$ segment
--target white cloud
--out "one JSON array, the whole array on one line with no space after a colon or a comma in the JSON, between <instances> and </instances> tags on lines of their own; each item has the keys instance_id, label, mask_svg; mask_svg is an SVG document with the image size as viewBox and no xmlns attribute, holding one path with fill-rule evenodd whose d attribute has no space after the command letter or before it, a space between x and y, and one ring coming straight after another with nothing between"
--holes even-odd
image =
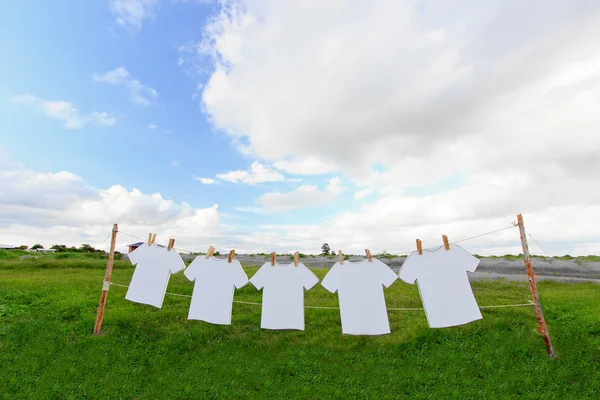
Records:
<instances>
[{"instance_id":1,"label":"white cloud","mask_svg":"<svg viewBox=\"0 0 600 400\"><path fill-rule=\"evenodd\" d=\"M334 172L340 169L331 163L313 158L305 158L300 160L286 160L273 163L276 168L291 174L302 175L324 174Z\"/></svg>"},{"instance_id":2,"label":"white cloud","mask_svg":"<svg viewBox=\"0 0 600 400\"><path fill-rule=\"evenodd\" d=\"M185 62L184 58L180 56L177 61L178 66L182 66Z\"/></svg>"},{"instance_id":3,"label":"white cloud","mask_svg":"<svg viewBox=\"0 0 600 400\"><path fill-rule=\"evenodd\" d=\"M171 166L176 167L180 165L181 164L177 161L173 161L171 164Z\"/></svg>"},{"instance_id":4,"label":"white cloud","mask_svg":"<svg viewBox=\"0 0 600 400\"><path fill-rule=\"evenodd\" d=\"M131 101L139 105L144 106L149 105L152 100L158 97L158 94L156 90L132 78L127 70L122 66L120 66L103 74L98 74L94 73L93 76L94 81L98 82L107 83L118 86L123 85L127 87L129 91Z\"/></svg>"},{"instance_id":5,"label":"white cloud","mask_svg":"<svg viewBox=\"0 0 600 400\"><path fill-rule=\"evenodd\" d=\"M251 185L260 183L282 181L286 178L280 173L257 161L254 161L249 170L238 170L227 172L228 173L217 174L218 179L234 183L241 183Z\"/></svg>"},{"instance_id":6,"label":"white cloud","mask_svg":"<svg viewBox=\"0 0 600 400\"><path fill-rule=\"evenodd\" d=\"M301 208L308 208L322 206L331 202L335 199L335 195L329 192L319 191L316 185L301 185L296 191L284 193L276 192L267 193L260 196L257 202L265 211L270 211L275 212L284 211Z\"/></svg>"},{"instance_id":7,"label":"white cloud","mask_svg":"<svg viewBox=\"0 0 600 400\"><path fill-rule=\"evenodd\" d=\"M112 126L116 123L116 119L106 112L92 112L88 114L83 114L74 106L71 103L63 101L53 101L45 100L29 94L25 94L10 98L13 103L26 105L34 107L46 117L57 120L62 121L64 127L68 129L80 129L91 123L103 127L108 127Z\"/></svg>"},{"instance_id":8,"label":"white cloud","mask_svg":"<svg viewBox=\"0 0 600 400\"><path fill-rule=\"evenodd\" d=\"M430 164L433 151L451 147L460 140L468 145L466 152L493 153L501 157L523 154L530 145L543 141L554 149L562 149L564 132L576 130L585 143L596 144L594 129L600 117L590 111L597 105L600 86L594 83L600 71L600 65L595 62L600 46L597 42L577 39L600 35L600 7L577 8L570 2L535 2L516 17L509 3L497 1L476 7L465 1L450 6L442 3L428 4L424 11L410 3L381 0L366 4L359 1L344 3L345 15L338 15L338 7L329 7L316 13L312 4L302 1L268 1L257 3L225 2L221 12L205 28L205 39L198 46L201 53L212 57L215 70L202 91L204 108L216 127L235 137L246 137L256 158L280 162L281 168L301 172L300 168L290 168L285 161L289 156L294 160L312 159L340 167L352 178L364 178L373 163L385 165L390 169L402 169L407 158L418 159L420 165ZM273 49L273 57L264 58L264 48ZM312 21L309 33L301 21ZM510 145L512 140L521 141L519 148ZM487 163L484 155L476 164Z\"/></svg>"},{"instance_id":9,"label":"white cloud","mask_svg":"<svg viewBox=\"0 0 600 400\"><path fill-rule=\"evenodd\" d=\"M155 130L157 129L157 125L153 124L149 124L148 127L149 130Z\"/></svg>"},{"instance_id":10,"label":"white cloud","mask_svg":"<svg viewBox=\"0 0 600 400\"><path fill-rule=\"evenodd\" d=\"M335 195L339 195L345 191L345 187L342 186L342 182L340 177L332 177L329 181L328 185L326 187L326 191Z\"/></svg>"},{"instance_id":11,"label":"white cloud","mask_svg":"<svg viewBox=\"0 0 600 400\"><path fill-rule=\"evenodd\" d=\"M365 198L374 192L374 189L372 188L364 188L366 189L362 189L355 192L353 196L355 200L361 200Z\"/></svg>"},{"instance_id":12,"label":"white cloud","mask_svg":"<svg viewBox=\"0 0 600 400\"><path fill-rule=\"evenodd\" d=\"M208 185L217 183L216 182L215 180L211 178L199 177L194 177L195 180L197 180L203 184Z\"/></svg>"},{"instance_id":13,"label":"white cloud","mask_svg":"<svg viewBox=\"0 0 600 400\"><path fill-rule=\"evenodd\" d=\"M142 26L142 22L147 19L153 21L156 17L157 0L110 0L109 5L110 12L115 16L116 22L120 25L129 27L139 31Z\"/></svg>"},{"instance_id":14,"label":"white cloud","mask_svg":"<svg viewBox=\"0 0 600 400\"><path fill-rule=\"evenodd\" d=\"M10 165L0 171L0 187L4 188L0 196L0 243L25 244L41 243L46 247L56 244L77 245L89 243L98 248L108 249L109 241L104 241L114 222L119 223L119 230L144 238L150 232L158 233L158 242L165 243L173 236L176 240L176 247L195 249L219 240L221 227L217 204L207 208L196 208L184 202L176 203L165 198L159 193L145 194L136 189L128 190L117 184L106 189L99 189L88 186L82 178L68 171L45 173L25 169L7 161L8 157L0 147L0 165ZM118 238L118 250L124 251L124 244L138 240L119 233Z\"/></svg>"},{"instance_id":15,"label":"white cloud","mask_svg":"<svg viewBox=\"0 0 600 400\"><path fill-rule=\"evenodd\" d=\"M316 12L312 2L267 0L259 2L223 2L220 11L204 29L204 40L197 45L203 61L212 60L215 69L202 88L203 108L216 128L248 146L247 152L289 173L308 174L310 169L300 165L307 159L336 166L348 182L362 188L354 194L358 200L377 192L378 199L353 216L352 220L374 221L372 225L355 224L362 238L384 243L388 250L402 243L376 235L376 227L389 222L394 232L421 230L438 234L449 232L448 218L456 218L457 235L474 233L521 212L556 223L561 213L573 215L578 211L593 220L599 195L589 177L600 168L596 151L600 146L600 112L600 42L586 38L600 37L600 5L581 6L569 1L532 2L518 12L511 3L498 0L476 5L466 1L427 3L425 7L393 0L336 2ZM409 195L414 187L434 188L430 200L420 203L417 197ZM462 174L467 183L456 182L441 190L435 184ZM563 244L556 243L555 251L568 250L569 235L555 232ZM356 238L337 236L347 246L359 246ZM423 212L415 204L435 203L435 209ZM334 234L320 226L310 226L311 233ZM570 226L575 231L595 232L588 222L585 227ZM577 249L596 242L589 233ZM538 226L553 232L552 222ZM271 50L265 59L264 48ZM400 218L414 225L404 225Z\"/></svg>"}]
</instances>

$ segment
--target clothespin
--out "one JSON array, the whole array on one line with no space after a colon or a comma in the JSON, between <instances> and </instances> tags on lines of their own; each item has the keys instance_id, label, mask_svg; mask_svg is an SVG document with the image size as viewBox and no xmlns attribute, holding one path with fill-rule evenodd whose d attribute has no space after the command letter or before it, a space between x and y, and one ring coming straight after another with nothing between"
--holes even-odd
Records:
<instances>
[{"instance_id":1,"label":"clothespin","mask_svg":"<svg viewBox=\"0 0 600 400\"><path fill-rule=\"evenodd\" d=\"M338 252L339 256L339 263L342 264L343 264L344 258L342 251L343 250L339 250Z\"/></svg>"},{"instance_id":2,"label":"clothespin","mask_svg":"<svg viewBox=\"0 0 600 400\"><path fill-rule=\"evenodd\" d=\"M299 252L296 251L294 254L294 263L295 267L297 267L299 262Z\"/></svg>"},{"instance_id":3,"label":"clothespin","mask_svg":"<svg viewBox=\"0 0 600 400\"><path fill-rule=\"evenodd\" d=\"M148 245L150 246L152 243L152 233L149 233L148 240Z\"/></svg>"},{"instance_id":4,"label":"clothespin","mask_svg":"<svg viewBox=\"0 0 600 400\"><path fill-rule=\"evenodd\" d=\"M446 235L442 235L443 243L446 251L450 250L448 238Z\"/></svg>"},{"instance_id":5,"label":"clothespin","mask_svg":"<svg viewBox=\"0 0 600 400\"><path fill-rule=\"evenodd\" d=\"M167 249L169 251L173 248L175 240L174 238L171 238L169 241Z\"/></svg>"},{"instance_id":6,"label":"clothespin","mask_svg":"<svg viewBox=\"0 0 600 400\"><path fill-rule=\"evenodd\" d=\"M422 252L422 243L420 239L416 239L416 243L418 254L420 255L424 254Z\"/></svg>"},{"instance_id":7,"label":"clothespin","mask_svg":"<svg viewBox=\"0 0 600 400\"><path fill-rule=\"evenodd\" d=\"M276 252L272 252L274 253L271 253L271 265L274 266L275 266L276 260Z\"/></svg>"},{"instance_id":8,"label":"clothespin","mask_svg":"<svg viewBox=\"0 0 600 400\"><path fill-rule=\"evenodd\" d=\"M156 239L156 234L154 233L152 237L152 239L151 243L154 244Z\"/></svg>"},{"instance_id":9,"label":"clothespin","mask_svg":"<svg viewBox=\"0 0 600 400\"><path fill-rule=\"evenodd\" d=\"M371 262L372 262L372 257L369 249L365 249L366 256L368 261Z\"/></svg>"},{"instance_id":10,"label":"clothespin","mask_svg":"<svg viewBox=\"0 0 600 400\"><path fill-rule=\"evenodd\" d=\"M207 259L211 257L213 254L215 250L215 248L211 245L208 250L206 256Z\"/></svg>"},{"instance_id":11,"label":"clothespin","mask_svg":"<svg viewBox=\"0 0 600 400\"><path fill-rule=\"evenodd\" d=\"M228 259L228 263L231 263L235 254L235 250L232 249L229 253Z\"/></svg>"}]
</instances>

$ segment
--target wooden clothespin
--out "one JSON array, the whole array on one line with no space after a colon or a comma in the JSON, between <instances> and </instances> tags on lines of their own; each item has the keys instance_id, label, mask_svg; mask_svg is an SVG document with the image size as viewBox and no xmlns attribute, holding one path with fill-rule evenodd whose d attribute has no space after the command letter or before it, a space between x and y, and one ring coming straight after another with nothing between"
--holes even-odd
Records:
<instances>
[{"instance_id":1,"label":"wooden clothespin","mask_svg":"<svg viewBox=\"0 0 600 400\"><path fill-rule=\"evenodd\" d=\"M215 250L215 248L211 245L208 250L206 256L207 259L211 257L213 254Z\"/></svg>"},{"instance_id":2,"label":"wooden clothespin","mask_svg":"<svg viewBox=\"0 0 600 400\"><path fill-rule=\"evenodd\" d=\"M446 235L442 235L443 243L446 251L450 250L448 238Z\"/></svg>"},{"instance_id":3,"label":"wooden clothespin","mask_svg":"<svg viewBox=\"0 0 600 400\"><path fill-rule=\"evenodd\" d=\"M274 253L271 253L271 265L274 266L275 266L276 260L276 252L272 252Z\"/></svg>"},{"instance_id":4,"label":"wooden clothespin","mask_svg":"<svg viewBox=\"0 0 600 400\"><path fill-rule=\"evenodd\" d=\"M152 233L149 233L148 240L148 245L150 246L152 243Z\"/></svg>"},{"instance_id":5,"label":"wooden clothespin","mask_svg":"<svg viewBox=\"0 0 600 400\"><path fill-rule=\"evenodd\" d=\"M169 251L173 248L175 240L174 238L171 238L169 241L167 249Z\"/></svg>"},{"instance_id":6,"label":"wooden clothespin","mask_svg":"<svg viewBox=\"0 0 600 400\"><path fill-rule=\"evenodd\" d=\"M231 263L235 254L235 250L231 249L233 250L230 250L228 258L228 263Z\"/></svg>"},{"instance_id":7,"label":"wooden clothespin","mask_svg":"<svg viewBox=\"0 0 600 400\"><path fill-rule=\"evenodd\" d=\"M339 263L342 264L343 264L344 258L342 251L343 250L339 250L338 252L339 256Z\"/></svg>"},{"instance_id":8,"label":"wooden clothespin","mask_svg":"<svg viewBox=\"0 0 600 400\"><path fill-rule=\"evenodd\" d=\"M369 249L365 249L366 256L368 261L371 262L372 262L372 257Z\"/></svg>"},{"instance_id":9,"label":"wooden clothespin","mask_svg":"<svg viewBox=\"0 0 600 400\"><path fill-rule=\"evenodd\" d=\"M416 239L416 243L418 254L420 255L424 254L422 252L422 243L420 239Z\"/></svg>"},{"instance_id":10,"label":"wooden clothespin","mask_svg":"<svg viewBox=\"0 0 600 400\"><path fill-rule=\"evenodd\" d=\"M151 243L154 244L156 239L156 233L154 233L152 237L152 239Z\"/></svg>"},{"instance_id":11,"label":"wooden clothespin","mask_svg":"<svg viewBox=\"0 0 600 400\"><path fill-rule=\"evenodd\" d=\"M294 263L295 267L297 267L299 262L299 252L296 251L294 254Z\"/></svg>"}]
</instances>

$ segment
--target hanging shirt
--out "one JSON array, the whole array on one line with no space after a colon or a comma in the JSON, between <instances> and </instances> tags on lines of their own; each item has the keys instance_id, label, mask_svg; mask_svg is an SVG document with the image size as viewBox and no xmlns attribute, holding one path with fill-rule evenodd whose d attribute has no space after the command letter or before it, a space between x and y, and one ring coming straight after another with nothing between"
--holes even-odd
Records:
<instances>
[{"instance_id":1,"label":"hanging shirt","mask_svg":"<svg viewBox=\"0 0 600 400\"><path fill-rule=\"evenodd\" d=\"M218 259L211 256L208 260L204 255L195 258L188 268L184 271L184 275L191 281L195 282L189 311L188 319L200 320L215 324L230 325L231 321L233 296L235 288L240 288L248 283L248 279L238 260L227 261L227 259Z\"/></svg>"},{"instance_id":2,"label":"hanging shirt","mask_svg":"<svg viewBox=\"0 0 600 400\"><path fill-rule=\"evenodd\" d=\"M168 282L171 274L179 272L185 269L185 264L175 249L168 252L167 248L151 245L143 244L133 251L128 256L132 264L136 265L129 288L126 295L126 299L134 302L151 305L161 309Z\"/></svg>"},{"instance_id":3,"label":"hanging shirt","mask_svg":"<svg viewBox=\"0 0 600 400\"><path fill-rule=\"evenodd\" d=\"M371 261L336 263L327 274L321 283L327 290L333 293L338 292L342 327L342 332L346 334L359 335L377 335L390 333L389 323L384 295L383 286L389 287L398 277L387 265L376 259Z\"/></svg>"},{"instance_id":4,"label":"hanging shirt","mask_svg":"<svg viewBox=\"0 0 600 400\"><path fill-rule=\"evenodd\" d=\"M458 245L450 245L450 251L442 247L435 251L423 250L422 256L415 252L411 253L404 262L398 276L404 281L411 284L417 283L430 328L441 328L465 324L482 318L480 310L473 294L467 272L474 272L480 261Z\"/></svg>"},{"instance_id":5,"label":"hanging shirt","mask_svg":"<svg viewBox=\"0 0 600 400\"><path fill-rule=\"evenodd\" d=\"M309 290L320 280L302 262L295 267L293 263L282 265L276 263L274 267L269 262L264 264L249 281L258 289L263 289L261 328L266 329L291 329L304 330L304 289Z\"/></svg>"}]
</instances>

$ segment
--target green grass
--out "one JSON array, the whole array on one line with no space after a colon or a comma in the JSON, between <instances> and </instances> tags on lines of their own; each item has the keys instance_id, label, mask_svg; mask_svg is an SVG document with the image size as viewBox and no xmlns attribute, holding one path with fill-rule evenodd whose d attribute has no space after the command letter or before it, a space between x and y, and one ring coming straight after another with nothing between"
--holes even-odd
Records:
<instances>
[{"instance_id":1,"label":"green grass","mask_svg":"<svg viewBox=\"0 0 600 400\"><path fill-rule=\"evenodd\" d=\"M260 307L234 303L232 326L217 326L198 321L186 321L190 298L167 296L162 310L125 301L125 289L114 286L109 291L102 336L91 335L106 261L77 259L26 261L0 261L0 391L3 398L127 399L188 398L354 398L361 399L392 398L460 398L598 399L600 389L600 285L539 282L542 303L559 358L551 360L547 356L543 340L537 333L533 309L529 307L483 310L484 319L461 327L433 330L428 328L424 313L389 311L392 334L373 337L342 336L338 310L306 309L306 331L269 331L260 329ZM480 305L522 303L529 297L527 283L473 282L474 291ZM388 307L421 307L417 287L398 281L385 291ZM337 306L337 297L318 285L306 293L306 305ZM167 291L191 295L192 284L179 274L172 277ZM125 262L118 261L111 280L127 285L134 269ZM259 302L262 294L249 285L236 292L235 300ZM326 271L317 269L316 274L322 278ZM247 268L248 276L257 269Z\"/></svg>"}]
</instances>

